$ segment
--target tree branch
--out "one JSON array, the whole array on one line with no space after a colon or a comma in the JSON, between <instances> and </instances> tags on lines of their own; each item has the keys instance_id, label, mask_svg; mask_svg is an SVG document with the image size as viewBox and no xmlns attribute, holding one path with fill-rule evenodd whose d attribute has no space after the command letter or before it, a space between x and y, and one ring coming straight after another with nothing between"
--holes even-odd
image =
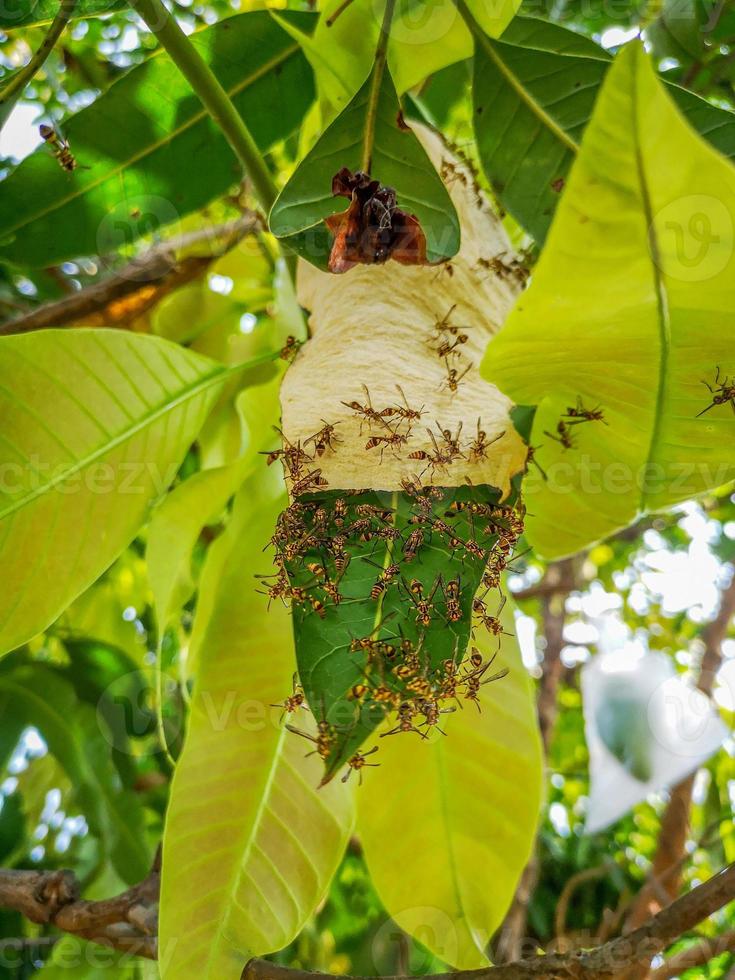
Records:
<instances>
[{"instance_id":1,"label":"tree branch","mask_svg":"<svg viewBox=\"0 0 735 980\"><path fill-rule=\"evenodd\" d=\"M560 980L605 980L638 963L648 962L667 947L671 942L726 905L735 898L735 863L666 907L636 930L594 949L577 951L565 954L553 954L520 960L506 965L437 975L431 980L532 980L542 978L554 978ZM315 974L281 966L256 958L248 963L242 975L242 980L314 980ZM318 974L319 980L345 980L326 974Z\"/></svg>"},{"instance_id":2,"label":"tree branch","mask_svg":"<svg viewBox=\"0 0 735 980\"><path fill-rule=\"evenodd\" d=\"M133 955L155 959L157 952L157 916L160 881L160 856L157 855L153 868L145 880L115 898L96 902L81 900L79 883L71 871L54 871L0 870L0 907L17 911L32 922L42 925L51 925L62 931Z\"/></svg>"},{"instance_id":3,"label":"tree branch","mask_svg":"<svg viewBox=\"0 0 735 980\"><path fill-rule=\"evenodd\" d=\"M126 323L134 316L139 316L158 302L166 293L198 277L209 264L258 227L261 219L251 213L246 213L241 218L223 225L204 229L168 240L142 253L120 270L108 278L63 298L43 305L19 317L0 325L0 335L24 333L49 327L75 326L104 313L100 325L113 326ZM209 254L187 256L180 259L176 255L186 249L205 243L210 244L219 243Z\"/></svg>"},{"instance_id":4,"label":"tree branch","mask_svg":"<svg viewBox=\"0 0 735 980\"><path fill-rule=\"evenodd\" d=\"M50 871L0 870L0 907L18 911L32 922L54 926L62 931L142 957L155 958L158 901L160 884L160 849L150 875L142 882L117 897L104 901L90 902L79 899L79 884L71 871ZM735 863L731 865L668 906L636 930L594 949L535 957L500 966L438 975L435 980L530 980L534 978L567 978L573 980L604 980L637 963L647 962L678 938L735 898ZM241 980L344 980L328 975L289 968L255 958L245 966Z\"/></svg>"}]
</instances>

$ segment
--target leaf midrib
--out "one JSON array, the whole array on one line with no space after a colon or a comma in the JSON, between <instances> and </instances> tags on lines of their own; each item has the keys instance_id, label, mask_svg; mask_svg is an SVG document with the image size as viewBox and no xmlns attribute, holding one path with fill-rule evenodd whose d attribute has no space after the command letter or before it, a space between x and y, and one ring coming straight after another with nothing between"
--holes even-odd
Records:
<instances>
[{"instance_id":1,"label":"leaf midrib","mask_svg":"<svg viewBox=\"0 0 735 980\"><path fill-rule=\"evenodd\" d=\"M240 366L234 369L217 367L215 371L206 375L184 389L173 399L164 402L151 412L147 413L132 425L128 426L112 439L108 440L92 452L87 454L46 482L36 487L29 493L17 499L11 504L0 511L0 522L9 517L75 475L96 462L150 425L152 425L170 411L206 390L226 377L234 370L239 370Z\"/></svg>"},{"instance_id":2,"label":"leaf midrib","mask_svg":"<svg viewBox=\"0 0 735 980\"><path fill-rule=\"evenodd\" d=\"M105 171L98 180L92 180L73 190L70 194L55 201L52 207L48 207L32 214L25 213L22 220L17 224L5 230L5 235L11 235L42 217L55 212L72 202L85 196L89 191L93 190L155 152L208 116L207 109L202 109L185 122L158 140L114 167ZM288 59L299 50L299 44L295 42L240 82L226 90L229 97L233 98Z\"/></svg>"},{"instance_id":3,"label":"leaf midrib","mask_svg":"<svg viewBox=\"0 0 735 980\"><path fill-rule=\"evenodd\" d=\"M667 294L661 268L660 251L649 187L644 166L640 128L639 107L638 69L637 62L632 95L633 141L637 175L639 183L650 249L651 262L656 298L657 323L659 332L660 350L656 400L651 436L644 472L644 481L641 485L639 509L645 512L648 494L644 488L648 485L647 475L650 471L657 449L664 423L664 407L667 396L667 377L672 343L671 324Z\"/></svg>"},{"instance_id":4,"label":"leaf midrib","mask_svg":"<svg viewBox=\"0 0 735 980\"><path fill-rule=\"evenodd\" d=\"M522 101L548 130L565 146L574 153L578 153L579 145L568 134L533 97L523 83L502 58L488 37L480 30L473 29L476 42L500 72Z\"/></svg>"}]
</instances>

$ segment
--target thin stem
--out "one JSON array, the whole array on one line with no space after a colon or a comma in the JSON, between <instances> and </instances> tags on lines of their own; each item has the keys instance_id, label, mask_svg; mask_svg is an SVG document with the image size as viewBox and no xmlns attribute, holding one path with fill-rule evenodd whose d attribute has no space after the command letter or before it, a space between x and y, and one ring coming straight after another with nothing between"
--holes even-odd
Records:
<instances>
[{"instance_id":1,"label":"thin stem","mask_svg":"<svg viewBox=\"0 0 735 980\"><path fill-rule=\"evenodd\" d=\"M20 95L43 65L57 42L71 17L76 4L76 0L62 0L59 9L44 40L27 65L17 71L8 83L0 92L0 107Z\"/></svg>"},{"instance_id":2,"label":"thin stem","mask_svg":"<svg viewBox=\"0 0 735 980\"><path fill-rule=\"evenodd\" d=\"M252 135L224 89L195 47L180 28L175 18L160 0L130 0L131 6L141 17L188 81L212 118L219 126L244 168L261 206L268 213L277 195L277 188Z\"/></svg>"},{"instance_id":3,"label":"thin stem","mask_svg":"<svg viewBox=\"0 0 735 980\"><path fill-rule=\"evenodd\" d=\"M369 174L371 169L377 110L383 78L387 61L388 46L391 26L397 0L387 0L374 61L370 92L366 113L361 170Z\"/></svg>"}]
</instances>

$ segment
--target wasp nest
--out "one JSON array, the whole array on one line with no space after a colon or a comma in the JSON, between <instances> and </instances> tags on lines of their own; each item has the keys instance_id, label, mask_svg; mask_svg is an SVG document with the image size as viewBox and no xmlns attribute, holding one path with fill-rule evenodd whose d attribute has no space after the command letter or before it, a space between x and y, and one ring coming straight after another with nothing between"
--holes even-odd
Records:
<instances>
[{"instance_id":1,"label":"wasp nest","mask_svg":"<svg viewBox=\"0 0 735 980\"><path fill-rule=\"evenodd\" d=\"M433 162L445 180L460 219L463 241L458 255L440 266L406 266L390 261L382 265L361 265L341 276L330 275L302 262L298 282L299 301L310 313L311 340L300 350L282 385L282 425L286 443L303 449L314 461L298 470L299 476L320 470L314 481L291 489L298 493L318 488L396 490L409 484L448 486L491 485L507 495L511 477L525 466L526 448L509 420L510 400L480 377L479 366L488 341L501 326L523 284L525 273L497 216L477 188L472 172L426 128L415 129Z\"/></svg>"}]
</instances>

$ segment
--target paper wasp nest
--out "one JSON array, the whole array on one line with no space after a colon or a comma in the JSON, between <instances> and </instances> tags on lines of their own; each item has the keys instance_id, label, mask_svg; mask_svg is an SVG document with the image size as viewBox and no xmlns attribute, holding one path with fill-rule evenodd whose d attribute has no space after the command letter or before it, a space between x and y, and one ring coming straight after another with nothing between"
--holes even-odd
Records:
<instances>
[{"instance_id":1,"label":"paper wasp nest","mask_svg":"<svg viewBox=\"0 0 735 980\"><path fill-rule=\"evenodd\" d=\"M281 396L283 434L290 443L314 452L314 433L334 424L334 451L327 447L314 463L331 489L399 490L404 479L442 486L491 485L507 494L511 477L525 466L526 448L509 419L510 400L480 377L479 365L489 339L501 326L521 288L524 272L500 222L476 187L471 171L427 128L414 128L447 185L461 223L462 246L451 262L438 266L406 266L390 261L383 265L358 267L343 275L331 275L301 262L298 283L299 302L310 311L311 339L304 345L284 379ZM442 433L457 441L461 455L451 452L451 462L436 464L447 442ZM375 413L372 420L342 403L354 403ZM421 412L420 418L404 418L407 412Z\"/></svg>"}]
</instances>

